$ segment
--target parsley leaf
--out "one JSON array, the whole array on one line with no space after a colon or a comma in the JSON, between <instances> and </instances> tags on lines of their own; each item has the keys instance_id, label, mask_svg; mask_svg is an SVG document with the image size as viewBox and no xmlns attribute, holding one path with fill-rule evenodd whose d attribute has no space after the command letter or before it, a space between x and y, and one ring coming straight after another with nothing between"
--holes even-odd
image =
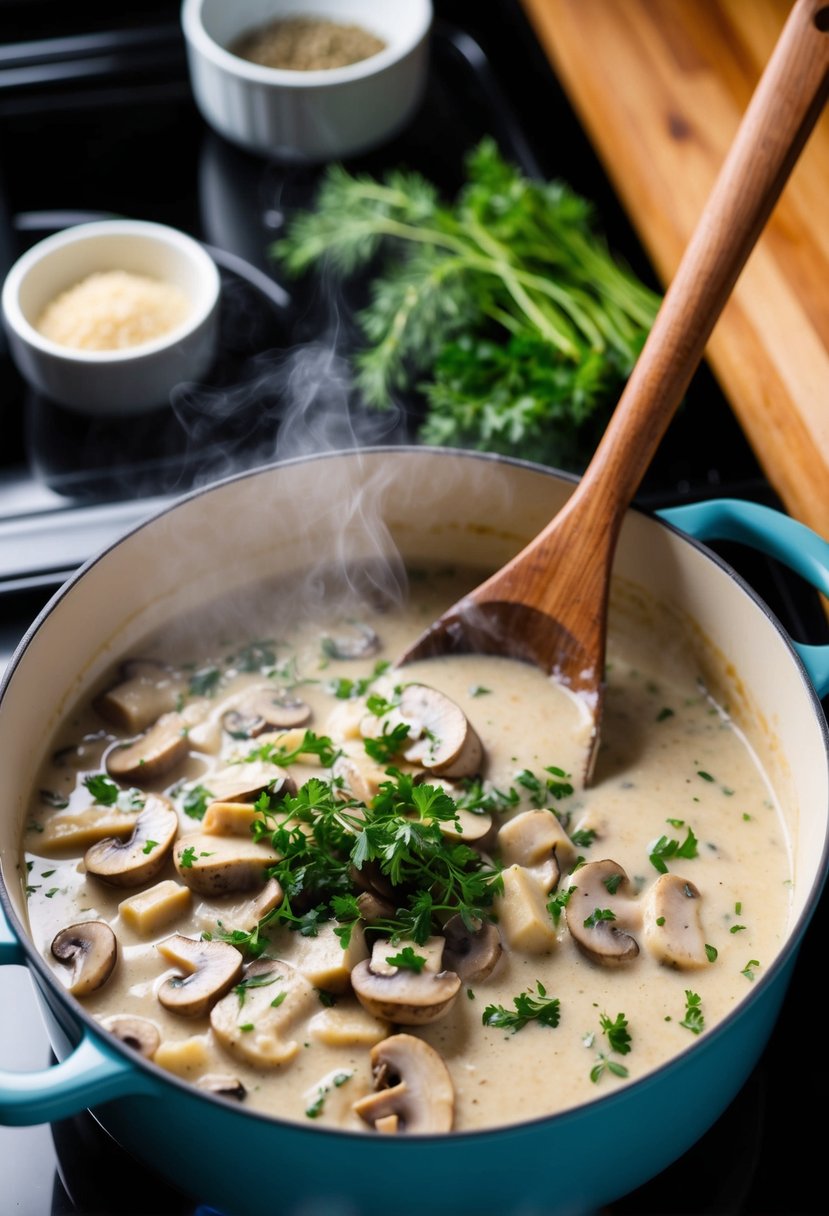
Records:
<instances>
[{"instance_id":1,"label":"parsley leaf","mask_svg":"<svg viewBox=\"0 0 829 1216\"><path fill-rule=\"evenodd\" d=\"M697 994L690 990L685 990L686 1005L685 1016L679 1024L698 1036L704 1028L704 1018L701 1006L701 997Z\"/></svg>"},{"instance_id":2,"label":"parsley leaf","mask_svg":"<svg viewBox=\"0 0 829 1216\"><path fill-rule=\"evenodd\" d=\"M514 998L512 1011L501 1005L488 1005L482 1015L482 1024L507 1029L516 1033L532 1021L536 1022L540 1025L554 1028L558 1026L560 1018L560 1002L558 998L548 998L544 985L537 980L534 993L531 987Z\"/></svg>"},{"instance_id":3,"label":"parsley leaf","mask_svg":"<svg viewBox=\"0 0 829 1216\"><path fill-rule=\"evenodd\" d=\"M689 828L685 840L681 843L677 840L662 836L650 846L649 859L654 867L663 874L668 872L667 861L677 858L692 859L698 857L698 842L691 828Z\"/></svg>"},{"instance_id":4,"label":"parsley leaf","mask_svg":"<svg viewBox=\"0 0 829 1216\"><path fill-rule=\"evenodd\" d=\"M420 955L416 954L412 947L406 945L401 951L396 954L386 958L386 962L392 966L420 973L423 969L427 961L425 957Z\"/></svg>"}]
</instances>

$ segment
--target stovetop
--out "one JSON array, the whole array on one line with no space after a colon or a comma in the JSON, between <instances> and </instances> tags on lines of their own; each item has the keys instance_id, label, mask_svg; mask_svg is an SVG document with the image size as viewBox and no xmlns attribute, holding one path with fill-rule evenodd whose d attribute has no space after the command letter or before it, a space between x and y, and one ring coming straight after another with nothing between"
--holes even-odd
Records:
<instances>
[{"instance_id":1,"label":"stovetop","mask_svg":"<svg viewBox=\"0 0 829 1216\"><path fill-rule=\"evenodd\" d=\"M224 291L219 357L206 392L161 415L114 424L71 417L25 388L0 347L3 444L0 450L0 669L48 597L81 562L170 497L217 478L303 449L349 443L410 441L404 420L384 434L356 407L331 419L331 383L311 382L306 426L285 428L280 389L285 355L325 332L332 321L276 276L268 251L291 208L309 199L316 173L261 161L231 147L203 125L190 94L176 0L130 5L128 14L94 2L72 5L72 18L50 0L6 3L0 26L0 159L0 272L24 248L51 230L112 213L173 223L205 242L220 266ZM487 132L530 175L562 177L595 203L610 244L654 287L655 277L516 0L491 0L487 5L438 0L430 84L421 113L395 142L353 165L370 173L399 162L421 170L451 193L458 185L462 153ZM802 1113L812 1077L821 1075L821 1043L815 1035L826 911L820 910L801 950L799 964L773 1040L739 1097L697 1146L647 1186L609 1206L606 1214L815 1213L824 1211L821 1122ZM88 1114L50 1127L0 1129L0 1209L23 1216L196 1216L195 1204L122 1153ZM702 367L643 484L636 502L647 510L727 494L781 507L713 379ZM817 596L775 563L723 544L716 548L757 591L797 641L827 642L829 625ZM0 1067L32 1069L50 1063L49 1046L26 971L0 969Z\"/></svg>"}]
</instances>

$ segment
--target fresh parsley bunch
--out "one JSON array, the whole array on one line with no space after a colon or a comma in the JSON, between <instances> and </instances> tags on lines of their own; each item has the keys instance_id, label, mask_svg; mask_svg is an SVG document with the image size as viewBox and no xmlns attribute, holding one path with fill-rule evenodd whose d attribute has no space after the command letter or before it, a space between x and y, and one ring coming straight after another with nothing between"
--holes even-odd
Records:
<instances>
[{"instance_id":1,"label":"fresh parsley bunch","mask_svg":"<svg viewBox=\"0 0 829 1216\"><path fill-rule=\"evenodd\" d=\"M466 158L466 182L451 205L444 204L433 184L415 172L391 171L380 180L333 165L326 171L313 208L296 214L273 251L289 274L299 274L318 264L342 279L370 269L369 301L356 315L365 343L354 359L355 383L368 405L383 409L397 392L419 388L426 406L419 434L422 442L503 452L555 464L579 464L603 426L636 359L657 310L658 297L612 257L599 232L590 204L561 181L540 182L527 179L501 156L493 139L485 138Z\"/></svg>"}]
</instances>

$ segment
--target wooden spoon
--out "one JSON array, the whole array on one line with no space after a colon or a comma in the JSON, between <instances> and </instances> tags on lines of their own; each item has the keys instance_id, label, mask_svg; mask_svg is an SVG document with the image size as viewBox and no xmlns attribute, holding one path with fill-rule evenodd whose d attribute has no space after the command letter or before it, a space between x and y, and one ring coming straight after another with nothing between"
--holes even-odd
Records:
<instances>
[{"instance_id":1,"label":"wooden spoon","mask_svg":"<svg viewBox=\"0 0 829 1216\"><path fill-rule=\"evenodd\" d=\"M592 778L604 695L604 670L611 564L623 518L702 357L708 338L826 100L829 89L829 3L825 0L796 0L747 109L712 192L655 319L653 327L588 468L570 499L541 533L511 561L437 619L400 658L397 665L459 651L505 655L534 663L585 699L593 712L594 728L585 767L585 783Z\"/></svg>"}]
</instances>

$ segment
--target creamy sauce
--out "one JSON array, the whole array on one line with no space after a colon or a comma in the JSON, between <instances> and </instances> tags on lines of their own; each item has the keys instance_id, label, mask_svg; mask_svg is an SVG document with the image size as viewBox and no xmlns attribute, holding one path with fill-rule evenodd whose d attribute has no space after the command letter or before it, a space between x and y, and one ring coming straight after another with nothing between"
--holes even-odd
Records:
<instances>
[{"instance_id":1,"label":"creamy sauce","mask_svg":"<svg viewBox=\"0 0 829 1216\"><path fill-rule=\"evenodd\" d=\"M492 657L462 656L408 666L404 679L442 691L460 708L484 745L480 770L486 789L514 794L479 847L487 858L502 861L497 828L541 801L576 841L555 887L546 891L536 871L529 874L543 912L526 948L497 899L503 953L486 979L464 983L446 1016L425 1026L397 1025L371 1017L347 989L331 998L311 955L331 933L331 922L313 940L282 926L272 932L268 955L297 965L321 991L286 1034L299 1045L291 1060L257 1068L220 1043L207 1013L194 1017L170 1012L157 999L161 983L180 972L157 948L174 933L193 938L241 923L258 891L212 896L183 892L188 905L149 931L124 916L123 903L163 881L185 886L170 857L156 876L136 888L114 887L86 872L83 845L45 845L57 824L93 805L84 779L102 772L113 745L136 734L107 722L88 700L69 717L52 745L34 794L24 843L32 937L62 983L69 985L72 973L51 956L51 941L64 926L96 918L110 923L118 941L119 959L108 982L80 1000L94 1017L126 1013L151 1020L161 1035L155 1062L189 1080L220 1074L242 1082L246 1106L292 1120L371 1131L351 1104L372 1091L371 1044L402 1030L431 1044L446 1062L454 1091L454 1129L462 1130L506 1124L555 1112L608 1094L690 1047L734 1007L778 952L786 930L790 891L790 859L779 807L757 759L735 725L680 663L667 674L644 629L640 637L609 638L607 699L598 764L590 788L580 785L587 725L579 702L530 666ZM468 573L413 579L410 604L393 612L360 615L383 642L379 654L345 660L324 654L320 638L355 632L342 618L289 624L274 605L270 631L218 639L195 625L172 637L150 639L139 657L167 660L209 695L185 695L179 705L189 732L187 755L157 781L140 781L140 790L168 796L177 811L179 840L201 838L203 823L185 811L186 794L260 742L233 738L222 727L222 717L251 685L289 686L312 710L307 728L361 753L362 703L333 695L337 680L371 679L379 659L393 659L427 622L479 579ZM580 951L568 926L577 898L555 920L544 904L580 880L579 858L589 863L611 859L626 872L637 957L609 967ZM643 911L660 873L649 854L656 851L666 872L692 883L706 954L691 967L665 965L643 928ZM483 1023L484 1011L492 1006L515 1012L515 998L526 992L541 1000L559 999L557 1026L530 1021L520 1029ZM275 983L224 998L238 1003L239 1036L254 1042L256 1022L280 988ZM240 671L239 649L266 636L279 639L263 670ZM567 774L574 790L534 799L528 772L544 787L550 766ZM297 784L328 773L313 756L287 767ZM325 1026L347 1018L360 1027L335 1044ZM602 1031L614 1022L626 1026L629 1051ZM354 962L369 954L355 931ZM389 690L388 676L371 687Z\"/></svg>"}]
</instances>

